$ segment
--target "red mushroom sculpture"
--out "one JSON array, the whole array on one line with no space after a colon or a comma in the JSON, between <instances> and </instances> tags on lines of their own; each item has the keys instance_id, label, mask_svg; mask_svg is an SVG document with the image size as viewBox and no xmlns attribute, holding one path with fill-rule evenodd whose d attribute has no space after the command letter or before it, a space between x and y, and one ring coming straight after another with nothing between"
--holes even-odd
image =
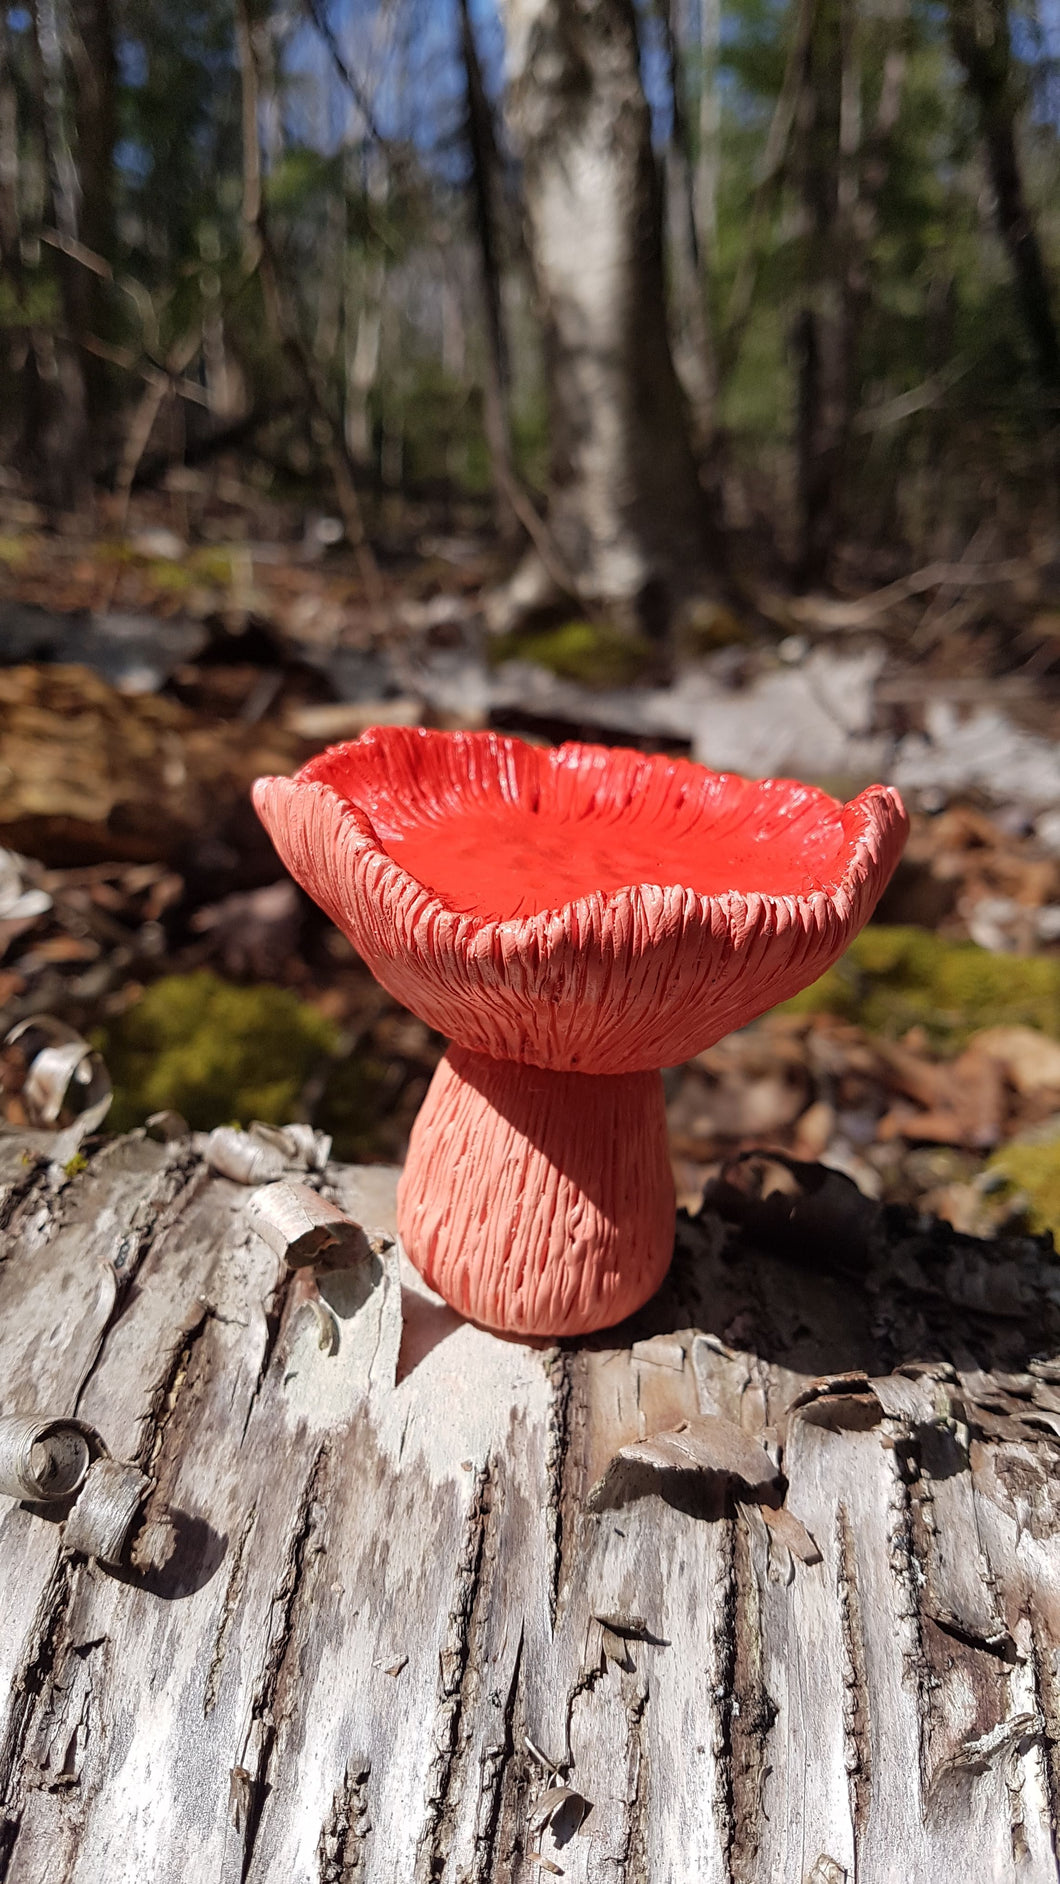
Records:
<instances>
[{"instance_id":1,"label":"red mushroom sculpture","mask_svg":"<svg viewBox=\"0 0 1060 1884\"><path fill-rule=\"evenodd\" d=\"M816 788L786 780L750 781L679 760L574 743L546 751L500 735L382 727L316 757L294 777L259 780L254 803L288 869L348 937L385 988L453 1043L437 1070L413 1131L397 1203L406 1251L431 1287L475 1322L510 1333L559 1337L610 1326L641 1306L659 1286L673 1250L674 1203L660 1070L700 1051L814 980L835 960L871 914L899 858L908 828L897 793L876 785L845 805Z\"/></svg>"}]
</instances>

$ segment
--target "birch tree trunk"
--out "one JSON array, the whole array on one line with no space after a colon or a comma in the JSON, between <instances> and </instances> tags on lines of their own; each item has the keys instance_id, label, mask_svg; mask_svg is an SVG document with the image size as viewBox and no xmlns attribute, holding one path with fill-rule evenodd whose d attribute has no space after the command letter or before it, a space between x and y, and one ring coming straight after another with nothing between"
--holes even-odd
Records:
<instances>
[{"instance_id":1,"label":"birch tree trunk","mask_svg":"<svg viewBox=\"0 0 1060 1884\"><path fill-rule=\"evenodd\" d=\"M709 562L704 497L691 444L688 413L671 358L665 305L660 184L653 155L632 0L503 0L512 126L522 163L530 252L544 328L552 418L553 463L548 520L555 549L577 596L655 639L666 637L680 593L703 577Z\"/></svg>"}]
</instances>

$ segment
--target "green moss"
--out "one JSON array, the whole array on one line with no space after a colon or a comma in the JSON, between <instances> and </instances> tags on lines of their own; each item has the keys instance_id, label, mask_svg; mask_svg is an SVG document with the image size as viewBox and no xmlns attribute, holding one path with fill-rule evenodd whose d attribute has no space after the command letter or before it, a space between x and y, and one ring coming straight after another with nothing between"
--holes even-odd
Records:
<instances>
[{"instance_id":1,"label":"green moss","mask_svg":"<svg viewBox=\"0 0 1060 1884\"><path fill-rule=\"evenodd\" d=\"M988 1161L987 1169L1005 1181L1006 1186L1026 1197L1028 1226L1035 1232L1050 1231L1060 1240L1060 1132L1054 1125L1051 1136L1018 1139L999 1149Z\"/></svg>"},{"instance_id":2,"label":"green moss","mask_svg":"<svg viewBox=\"0 0 1060 1884\"><path fill-rule=\"evenodd\" d=\"M489 652L494 666L511 659L529 661L546 668L559 677L598 687L624 686L648 673L656 656L647 640L624 633L611 624L572 620L553 627L519 630L498 639Z\"/></svg>"},{"instance_id":3,"label":"green moss","mask_svg":"<svg viewBox=\"0 0 1060 1884\"><path fill-rule=\"evenodd\" d=\"M382 1062L366 1056L336 1061L328 1074L313 1122L333 1137L333 1155L338 1159L354 1162L369 1161L379 1156L380 1097L388 1067Z\"/></svg>"},{"instance_id":4,"label":"green moss","mask_svg":"<svg viewBox=\"0 0 1060 1884\"><path fill-rule=\"evenodd\" d=\"M750 623L743 620L723 604L703 599L691 608L679 632L679 643L683 651L692 654L703 655L728 646L748 644L753 638L753 631Z\"/></svg>"},{"instance_id":5,"label":"green moss","mask_svg":"<svg viewBox=\"0 0 1060 1884\"><path fill-rule=\"evenodd\" d=\"M240 988L204 971L164 978L150 986L137 1003L99 1035L95 1043L103 1054L116 1089L107 1127L121 1131L139 1124L152 1112L173 1107L195 1128L206 1129L232 1121L245 1123L254 1118L282 1124L295 1117L307 1077L337 1048L337 1033L332 1024L289 991L270 984Z\"/></svg>"},{"instance_id":6,"label":"green moss","mask_svg":"<svg viewBox=\"0 0 1060 1884\"><path fill-rule=\"evenodd\" d=\"M857 937L844 957L818 981L785 1004L788 1012L831 1012L888 1037L899 1037L914 1025L922 1025L934 1046L957 1048L981 1026L1023 1023L1060 1037L1060 956L1020 957L993 954L970 943L950 943L925 930L911 927L870 926Z\"/></svg>"},{"instance_id":7,"label":"green moss","mask_svg":"<svg viewBox=\"0 0 1060 1884\"><path fill-rule=\"evenodd\" d=\"M196 578L192 570L181 562L169 559L151 559L146 566L146 573L154 590L182 594L195 585Z\"/></svg>"},{"instance_id":8,"label":"green moss","mask_svg":"<svg viewBox=\"0 0 1060 1884\"><path fill-rule=\"evenodd\" d=\"M233 582L234 562L232 551L221 545L207 545L193 550L187 560L188 575L197 582L219 588L226 588Z\"/></svg>"}]
</instances>

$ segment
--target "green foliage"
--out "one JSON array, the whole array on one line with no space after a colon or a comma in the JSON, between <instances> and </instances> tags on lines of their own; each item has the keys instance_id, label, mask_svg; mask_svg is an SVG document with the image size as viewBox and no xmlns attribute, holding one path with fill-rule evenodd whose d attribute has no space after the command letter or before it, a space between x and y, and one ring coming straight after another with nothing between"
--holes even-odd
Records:
<instances>
[{"instance_id":1,"label":"green foliage","mask_svg":"<svg viewBox=\"0 0 1060 1884\"><path fill-rule=\"evenodd\" d=\"M786 1010L794 1013L831 1012L885 1036L897 1038L914 1025L922 1025L933 1045L957 1048L977 1029L989 1025L1029 1025L1060 1038L1060 957L1019 957L995 955L970 943L951 943L924 929L880 926L867 927L842 958L826 975L786 1004Z\"/></svg>"},{"instance_id":2,"label":"green foliage","mask_svg":"<svg viewBox=\"0 0 1060 1884\"><path fill-rule=\"evenodd\" d=\"M154 1111L172 1108L182 1113L196 1130L256 1118L280 1124L295 1118L307 1077L337 1049L335 1026L291 992L268 983L253 987L233 986L208 971L163 978L149 987L133 1007L102 1031L95 1042L105 1059L116 1089L107 1127L121 1132L139 1124Z\"/></svg>"},{"instance_id":3,"label":"green foliage","mask_svg":"<svg viewBox=\"0 0 1060 1884\"><path fill-rule=\"evenodd\" d=\"M1035 1232L1051 1231L1056 1238L1060 1238L1060 1132L1054 1126L1052 1130L1014 1140L994 1153L986 1168L1003 1180L1008 1188L1026 1199L1026 1214L1028 1225Z\"/></svg>"},{"instance_id":4,"label":"green foliage","mask_svg":"<svg viewBox=\"0 0 1060 1884\"><path fill-rule=\"evenodd\" d=\"M554 627L521 629L500 637L490 646L489 655L494 666L515 658L541 665L559 677L603 688L630 684L650 670L655 654L649 642L623 633L608 623L571 620Z\"/></svg>"}]
</instances>

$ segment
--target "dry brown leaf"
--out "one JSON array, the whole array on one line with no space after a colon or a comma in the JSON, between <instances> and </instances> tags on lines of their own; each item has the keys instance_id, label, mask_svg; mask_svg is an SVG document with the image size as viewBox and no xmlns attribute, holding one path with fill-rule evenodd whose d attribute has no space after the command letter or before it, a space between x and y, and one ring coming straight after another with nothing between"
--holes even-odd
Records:
<instances>
[{"instance_id":1,"label":"dry brown leaf","mask_svg":"<svg viewBox=\"0 0 1060 1884\"><path fill-rule=\"evenodd\" d=\"M1010 1084L1022 1095L1036 1094L1041 1091L1060 1091L1060 1043L1028 1026L997 1026L978 1031L969 1045L994 1060L1002 1069Z\"/></svg>"}]
</instances>

